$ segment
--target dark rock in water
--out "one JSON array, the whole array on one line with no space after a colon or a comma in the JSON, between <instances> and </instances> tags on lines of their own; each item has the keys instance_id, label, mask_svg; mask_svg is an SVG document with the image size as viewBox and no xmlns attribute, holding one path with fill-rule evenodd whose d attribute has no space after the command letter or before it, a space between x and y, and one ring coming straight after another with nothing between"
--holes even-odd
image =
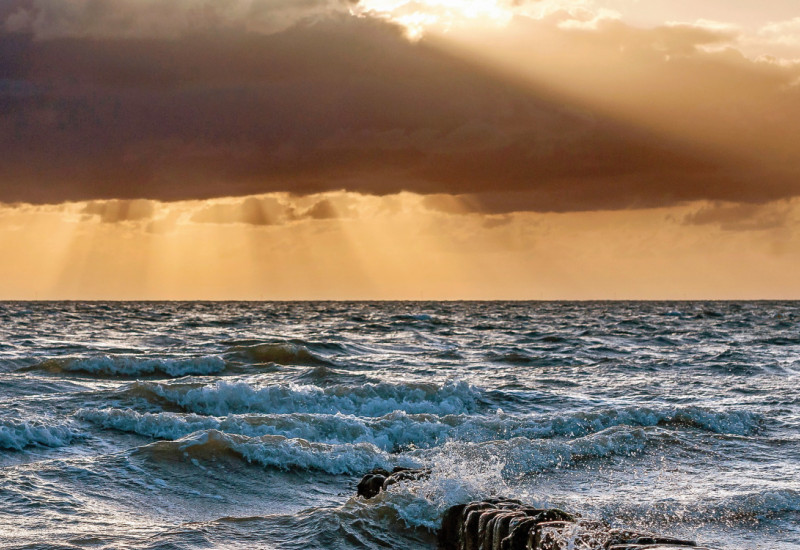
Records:
<instances>
[{"instance_id":1,"label":"dark rock in water","mask_svg":"<svg viewBox=\"0 0 800 550\"><path fill-rule=\"evenodd\" d=\"M692 541L616 529L611 529L604 522L583 520L579 516L556 509L539 509L523 505L520 501L495 498L451 507L444 515L439 536L439 545L442 550L566 550L570 548L583 548L593 550L684 550L688 548L703 550Z\"/></svg>"},{"instance_id":2,"label":"dark rock in water","mask_svg":"<svg viewBox=\"0 0 800 550\"><path fill-rule=\"evenodd\" d=\"M462 547L463 543L462 533L463 533L463 518L464 511L468 504L461 504L449 508L444 514L442 522L442 526L438 534L439 548L457 549Z\"/></svg>"},{"instance_id":3,"label":"dark rock in water","mask_svg":"<svg viewBox=\"0 0 800 550\"><path fill-rule=\"evenodd\" d=\"M371 498L377 495L382 490L384 481L391 473L382 469L375 469L363 477L357 486L357 494L366 498Z\"/></svg>"},{"instance_id":4,"label":"dark rock in water","mask_svg":"<svg viewBox=\"0 0 800 550\"><path fill-rule=\"evenodd\" d=\"M365 475L359 483L357 487L357 494L368 499L372 498L393 484L404 481L424 479L430 475L431 471L428 469L416 469L397 467L390 472L383 469L376 469Z\"/></svg>"},{"instance_id":5,"label":"dark rock in water","mask_svg":"<svg viewBox=\"0 0 800 550\"><path fill-rule=\"evenodd\" d=\"M605 522L584 520L580 516L557 509L540 509L525 505L517 499L490 498L485 500L456 505L445 511L438 536L439 546L442 550L567 550L571 548L594 550L707 550L699 547L692 541L620 529L612 529ZM395 468L391 471L376 469L364 476L358 485L358 495L368 498L372 498L393 484L427 478L432 472L428 469Z\"/></svg>"}]
</instances>

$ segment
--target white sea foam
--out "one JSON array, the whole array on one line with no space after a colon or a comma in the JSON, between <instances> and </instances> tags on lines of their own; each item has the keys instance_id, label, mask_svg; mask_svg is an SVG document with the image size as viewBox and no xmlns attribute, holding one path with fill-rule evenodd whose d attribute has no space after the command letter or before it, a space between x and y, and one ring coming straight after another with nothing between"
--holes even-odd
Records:
<instances>
[{"instance_id":1,"label":"white sea foam","mask_svg":"<svg viewBox=\"0 0 800 550\"><path fill-rule=\"evenodd\" d=\"M333 445L311 442L302 439L271 435L253 437L237 434L228 434L212 429L197 432L175 441L163 441L144 446L140 451L155 455L174 455L179 454L190 459L215 457L222 453L232 452L250 462L273 468L284 469L318 470L332 474L360 474L375 468L390 468L398 464L409 466L419 465L412 459L389 454L368 443L360 443L349 445Z\"/></svg>"},{"instance_id":2,"label":"white sea foam","mask_svg":"<svg viewBox=\"0 0 800 550\"><path fill-rule=\"evenodd\" d=\"M441 524L441 517L448 508L454 505L494 496L515 497L518 476L544 470L563 467L583 459L635 454L645 449L650 439L658 440L657 434L648 434L645 428L615 427L600 433L568 441L544 440L532 440L524 438L479 443L467 442L451 442L435 449L408 453L433 469L429 477L395 484L371 500L372 506L390 508L409 526L437 530ZM537 504L551 505L542 501Z\"/></svg>"},{"instance_id":3,"label":"white sea foam","mask_svg":"<svg viewBox=\"0 0 800 550\"><path fill-rule=\"evenodd\" d=\"M410 413L461 414L476 410L481 391L463 382L452 382L441 385L430 383L404 384L366 384L358 386L337 385L324 388L315 386L290 384L258 387L244 382L219 381L214 384L197 387L176 386L147 382L138 382L130 387L134 394L152 395L176 404L188 411L219 416L248 412L283 413L304 412L324 414L339 413L373 417L382 416L395 411L404 411Z\"/></svg>"},{"instance_id":4,"label":"white sea foam","mask_svg":"<svg viewBox=\"0 0 800 550\"><path fill-rule=\"evenodd\" d=\"M1 420L0 425L0 449L8 449L21 450L30 446L60 447L70 444L73 440L84 437L83 433L76 427L68 423L56 424L49 424L43 420Z\"/></svg>"},{"instance_id":5,"label":"white sea foam","mask_svg":"<svg viewBox=\"0 0 800 550\"><path fill-rule=\"evenodd\" d=\"M432 464L448 463L451 467L460 468L460 463L483 464L494 464L501 468L504 477L514 477L569 465L579 460L610 457L616 455L628 456L644 451L649 441L664 441L652 428L633 428L626 426L617 426L597 433L569 440L515 438L482 442L452 441L433 449L415 451L409 454Z\"/></svg>"},{"instance_id":6,"label":"white sea foam","mask_svg":"<svg viewBox=\"0 0 800 550\"><path fill-rule=\"evenodd\" d=\"M723 427L729 430L750 427L735 413L714 413L692 409L686 409L656 412L649 410L620 412L612 410L590 415L579 413L564 416L458 415L414 414L397 411L378 417L361 417L343 414L280 413L266 414L232 414L221 417L187 413L141 413L131 409L80 409L76 417L99 426L162 439L178 439L199 430L216 429L224 432L251 436L280 435L331 444L346 443L369 443L385 451L395 451L410 448L432 448L450 441L481 443L519 438L531 440L562 437L579 438L618 426L653 426L681 418L680 423L698 424L695 414L717 430ZM736 419L729 427L725 423L729 417Z\"/></svg>"},{"instance_id":7,"label":"white sea foam","mask_svg":"<svg viewBox=\"0 0 800 550\"><path fill-rule=\"evenodd\" d=\"M683 425L722 434L747 435L757 430L762 420L760 416L750 411L741 410L725 411L717 411L699 407L689 406L687 407L637 407L609 408L596 411L576 413L572 415L554 416L547 423L540 425L543 430L549 430L552 435L584 435L620 425L643 426L672 425Z\"/></svg>"},{"instance_id":8,"label":"white sea foam","mask_svg":"<svg viewBox=\"0 0 800 550\"><path fill-rule=\"evenodd\" d=\"M335 415L298 413L258 415L230 415L222 417L164 412L160 413L140 413L130 409L83 409L76 414L78 418L100 426L162 439L178 439L199 430L216 429L227 433L251 436L278 435L332 444L353 443L368 443L387 451L392 451L407 445L432 446L445 439L454 428L430 415L409 415L400 411L377 418L363 418L340 414ZM464 417L450 417L460 420Z\"/></svg>"}]
</instances>

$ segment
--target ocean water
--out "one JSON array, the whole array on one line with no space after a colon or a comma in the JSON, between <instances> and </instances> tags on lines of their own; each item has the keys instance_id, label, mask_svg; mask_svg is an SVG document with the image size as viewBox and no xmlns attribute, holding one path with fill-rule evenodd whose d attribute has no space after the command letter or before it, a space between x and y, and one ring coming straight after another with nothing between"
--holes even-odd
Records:
<instances>
[{"instance_id":1,"label":"ocean water","mask_svg":"<svg viewBox=\"0 0 800 550\"><path fill-rule=\"evenodd\" d=\"M395 303L0 303L0 547L23 549L123 548L128 549L269 548L284 549L435 548L434 531L448 506L492 495L515 497L532 504L558 507L617 524L691 539L720 550L798 549L800 538L800 302ZM397 485L369 502L355 497L355 484L370 468L425 465L433 470L430 479Z\"/></svg>"}]
</instances>

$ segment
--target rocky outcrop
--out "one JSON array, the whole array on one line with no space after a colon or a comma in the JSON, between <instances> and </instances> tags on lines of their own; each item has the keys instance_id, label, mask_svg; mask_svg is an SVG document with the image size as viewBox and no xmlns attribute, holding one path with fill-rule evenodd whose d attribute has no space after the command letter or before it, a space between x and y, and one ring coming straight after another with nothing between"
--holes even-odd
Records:
<instances>
[{"instance_id":1,"label":"rocky outcrop","mask_svg":"<svg viewBox=\"0 0 800 550\"><path fill-rule=\"evenodd\" d=\"M541 509L527 506L517 500L507 499L490 499L451 507L445 514L439 534L439 546L444 550L654 550L709 550L697 547L696 542L612 528L603 522L586 520L558 509Z\"/></svg>"},{"instance_id":2,"label":"rocky outcrop","mask_svg":"<svg viewBox=\"0 0 800 550\"><path fill-rule=\"evenodd\" d=\"M528 506L516 499L494 498L452 506L444 515L438 537L440 550L688 550L710 550L698 546L692 541L622 529L612 528L604 522L584 519L577 514L572 514L558 509L544 509ZM381 469L374 470L364 476L358 485L358 495L368 498L372 498L393 484L402 481L423 479L430 475L430 469L395 468L392 472Z\"/></svg>"}]
</instances>

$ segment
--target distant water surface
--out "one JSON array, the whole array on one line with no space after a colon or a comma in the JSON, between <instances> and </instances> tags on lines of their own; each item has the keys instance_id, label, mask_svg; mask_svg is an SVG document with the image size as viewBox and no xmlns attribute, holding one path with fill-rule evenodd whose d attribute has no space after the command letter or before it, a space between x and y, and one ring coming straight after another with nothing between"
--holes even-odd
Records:
<instances>
[{"instance_id":1,"label":"distant water surface","mask_svg":"<svg viewBox=\"0 0 800 550\"><path fill-rule=\"evenodd\" d=\"M0 547L23 549L129 548L138 549L255 548L296 549L435 548L433 532L447 506L499 493L543 506L556 506L616 524L690 538L719 550L800 549L800 302L432 303L12 303L0 304ZM431 479L397 486L369 502L354 497L356 483L370 468L399 466L431 466Z\"/></svg>"}]
</instances>

